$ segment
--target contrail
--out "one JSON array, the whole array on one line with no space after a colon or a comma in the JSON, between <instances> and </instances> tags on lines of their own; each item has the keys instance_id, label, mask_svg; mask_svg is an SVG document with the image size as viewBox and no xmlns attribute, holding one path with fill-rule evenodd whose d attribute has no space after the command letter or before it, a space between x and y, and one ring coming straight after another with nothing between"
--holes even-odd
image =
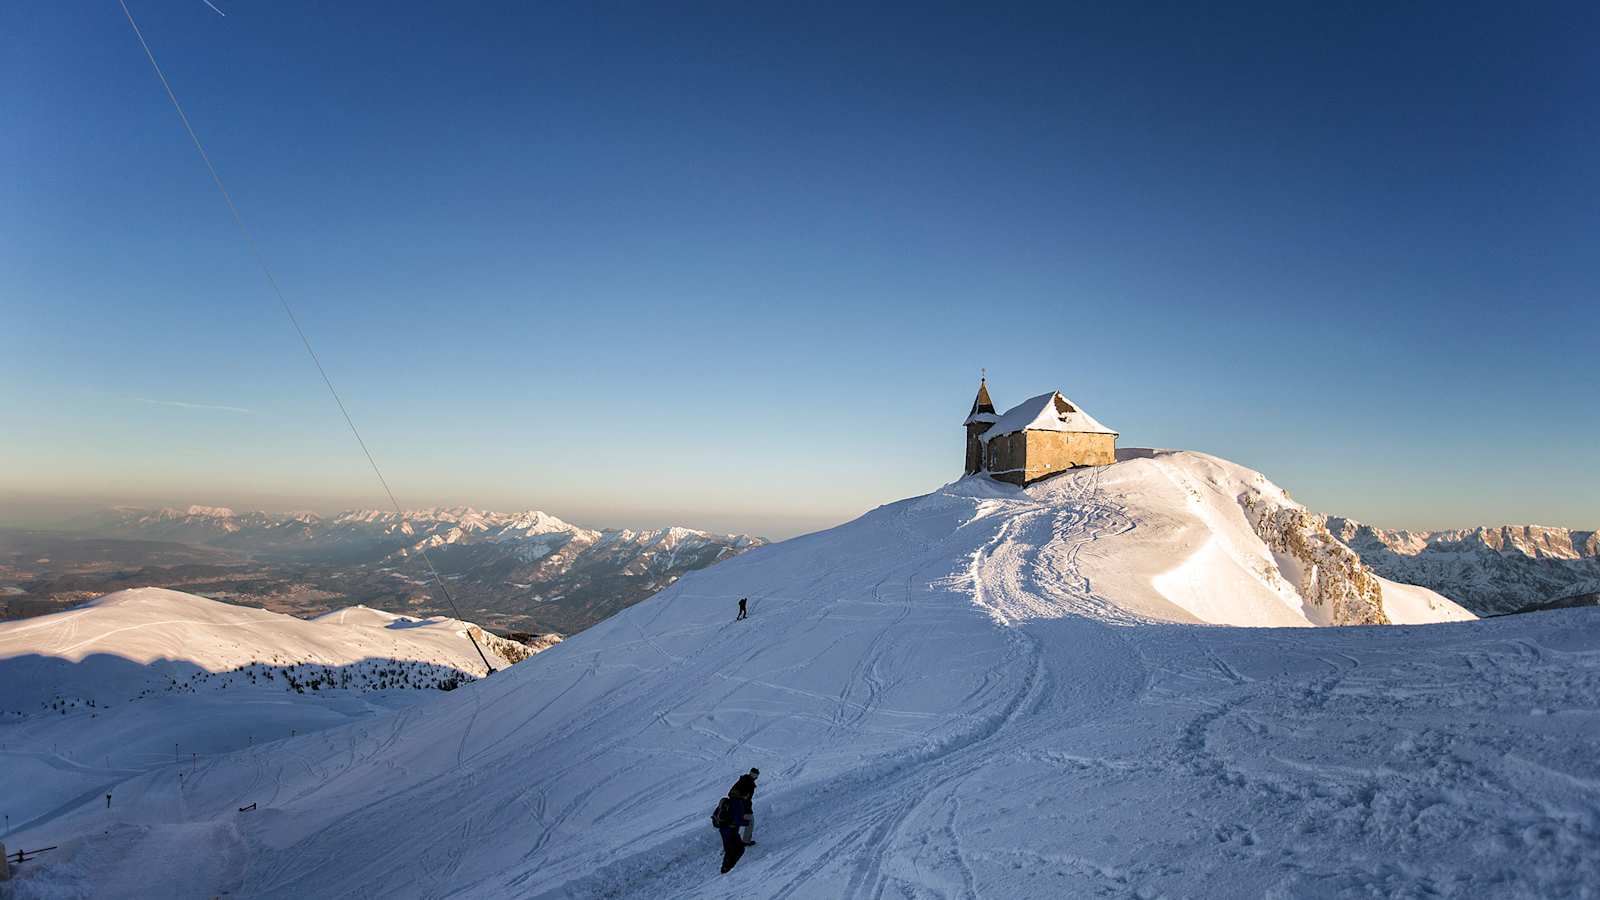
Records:
<instances>
[{"instance_id":1,"label":"contrail","mask_svg":"<svg viewBox=\"0 0 1600 900\"><path fill-rule=\"evenodd\" d=\"M252 414L253 410L239 407L224 405L195 403L182 401L156 399L141 397L135 397L136 401L148 404L200 410L221 411L248 414Z\"/></svg>"},{"instance_id":2,"label":"contrail","mask_svg":"<svg viewBox=\"0 0 1600 900\"><path fill-rule=\"evenodd\" d=\"M210 2L210 0L202 0L203 3L221 16L226 17L226 14Z\"/></svg>"}]
</instances>

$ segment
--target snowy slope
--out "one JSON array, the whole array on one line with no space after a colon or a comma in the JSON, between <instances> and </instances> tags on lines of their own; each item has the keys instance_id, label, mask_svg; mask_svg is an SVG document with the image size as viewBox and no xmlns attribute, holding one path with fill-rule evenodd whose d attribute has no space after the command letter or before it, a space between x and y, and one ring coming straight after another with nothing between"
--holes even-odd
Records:
<instances>
[{"instance_id":1,"label":"snowy slope","mask_svg":"<svg viewBox=\"0 0 1600 900\"><path fill-rule=\"evenodd\" d=\"M125 780L111 814L90 801L29 825L12 844L68 843L19 883L19 895L151 896L171 891L149 856L206 860L185 885L242 897L896 897L1581 896L1600 888L1600 614L1588 609L1428 627L1221 628L1187 624L1205 615L1281 617L1298 626L1371 597L1360 569L1322 575L1343 558L1252 473L1194 454L1155 454L1019 490L974 480L881 508L838 528L755 550L701 572L517 667L397 714L201 761L181 783L175 766ZM764 772L756 803L759 844L729 876L717 875L717 841L705 818L737 773L754 764ZM1149 582L1183 567L1221 577L1261 607ZM1428 611L1428 593L1380 591L1387 617ZM1299 600L1257 569L1281 557L1308 570L1279 574ZM737 597L751 597L751 619L731 622Z\"/></svg>"},{"instance_id":2,"label":"snowy slope","mask_svg":"<svg viewBox=\"0 0 1600 900\"><path fill-rule=\"evenodd\" d=\"M451 619L412 619L358 606L308 621L159 588L117 592L63 613L0 625L0 756L5 813L17 824L27 822L87 790L121 780L153 765L238 749L249 744L342 724L416 702L420 693L481 676L484 667L465 635L470 628L498 668L527 657L532 650Z\"/></svg>"},{"instance_id":3,"label":"snowy slope","mask_svg":"<svg viewBox=\"0 0 1600 900\"><path fill-rule=\"evenodd\" d=\"M1379 579L1312 514L1259 473L1202 453L1123 449L1117 465L1067 474L1023 489L970 477L915 502L922 509L945 508L950 516L1000 522L1011 553L1034 549L1061 575L1001 603L994 611L1000 620L1079 613L1119 620L1126 618L1252 626L1412 623L1471 619L1471 614L1436 593Z\"/></svg>"}]
</instances>

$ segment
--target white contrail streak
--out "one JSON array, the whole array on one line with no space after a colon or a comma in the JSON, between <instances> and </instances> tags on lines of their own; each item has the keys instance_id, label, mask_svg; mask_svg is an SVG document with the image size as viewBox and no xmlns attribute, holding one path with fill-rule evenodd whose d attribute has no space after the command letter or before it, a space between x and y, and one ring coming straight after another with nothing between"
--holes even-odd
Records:
<instances>
[{"instance_id":1,"label":"white contrail streak","mask_svg":"<svg viewBox=\"0 0 1600 900\"><path fill-rule=\"evenodd\" d=\"M134 397L136 401L147 404L199 410L219 411L248 414L254 411L246 408L224 405L196 403L182 401L157 399L141 397Z\"/></svg>"}]
</instances>

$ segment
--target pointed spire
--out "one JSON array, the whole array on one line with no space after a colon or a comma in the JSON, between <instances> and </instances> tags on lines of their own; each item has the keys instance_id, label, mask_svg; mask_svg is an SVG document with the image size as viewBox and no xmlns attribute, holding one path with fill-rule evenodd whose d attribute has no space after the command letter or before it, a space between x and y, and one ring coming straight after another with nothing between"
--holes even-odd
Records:
<instances>
[{"instance_id":1,"label":"pointed spire","mask_svg":"<svg viewBox=\"0 0 1600 900\"><path fill-rule=\"evenodd\" d=\"M986 370L983 370L980 380L980 385L967 419L966 425L976 422L992 422L996 420L996 411L988 391L986 381Z\"/></svg>"},{"instance_id":2,"label":"pointed spire","mask_svg":"<svg viewBox=\"0 0 1600 900\"><path fill-rule=\"evenodd\" d=\"M975 414L980 412L995 413L996 411L987 389L986 380L986 369L980 379L980 385L972 407L969 414Z\"/></svg>"}]
</instances>

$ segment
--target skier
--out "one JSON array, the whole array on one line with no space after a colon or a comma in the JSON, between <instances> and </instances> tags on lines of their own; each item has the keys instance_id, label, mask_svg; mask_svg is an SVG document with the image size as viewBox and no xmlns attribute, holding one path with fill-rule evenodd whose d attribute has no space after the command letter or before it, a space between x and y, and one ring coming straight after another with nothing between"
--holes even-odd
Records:
<instances>
[{"instance_id":1,"label":"skier","mask_svg":"<svg viewBox=\"0 0 1600 900\"><path fill-rule=\"evenodd\" d=\"M728 873L737 863L745 851L745 843L740 839L739 832L740 826L749 824L751 817L751 805L749 799L735 795L730 792L729 796L720 801L712 817L712 823L718 830L722 841L724 853L720 872L724 874Z\"/></svg>"},{"instance_id":2,"label":"skier","mask_svg":"<svg viewBox=\"0 0 1600 900\"><path fill-rule=\"evenodd\" d=\"M747 598L741 598L738 602L738 613L736 617L736 621L746 619L747 617Z\"/></svg>"},{"instance_id":3,"label":"skier","mask_svg":"<svg viewBox=\"0 0 1600 900\"><path fill-rule=\"evenodd\" d=\"M746 846L750 846L756 843L753 838L753 796L757 787L756 780L759 776L759 769L752 767L747 774L741 775L729 792L729 797L736 797L744 799L750 806L747 821L742 831L742 843Z\"/></svg>"}]
</instances>

